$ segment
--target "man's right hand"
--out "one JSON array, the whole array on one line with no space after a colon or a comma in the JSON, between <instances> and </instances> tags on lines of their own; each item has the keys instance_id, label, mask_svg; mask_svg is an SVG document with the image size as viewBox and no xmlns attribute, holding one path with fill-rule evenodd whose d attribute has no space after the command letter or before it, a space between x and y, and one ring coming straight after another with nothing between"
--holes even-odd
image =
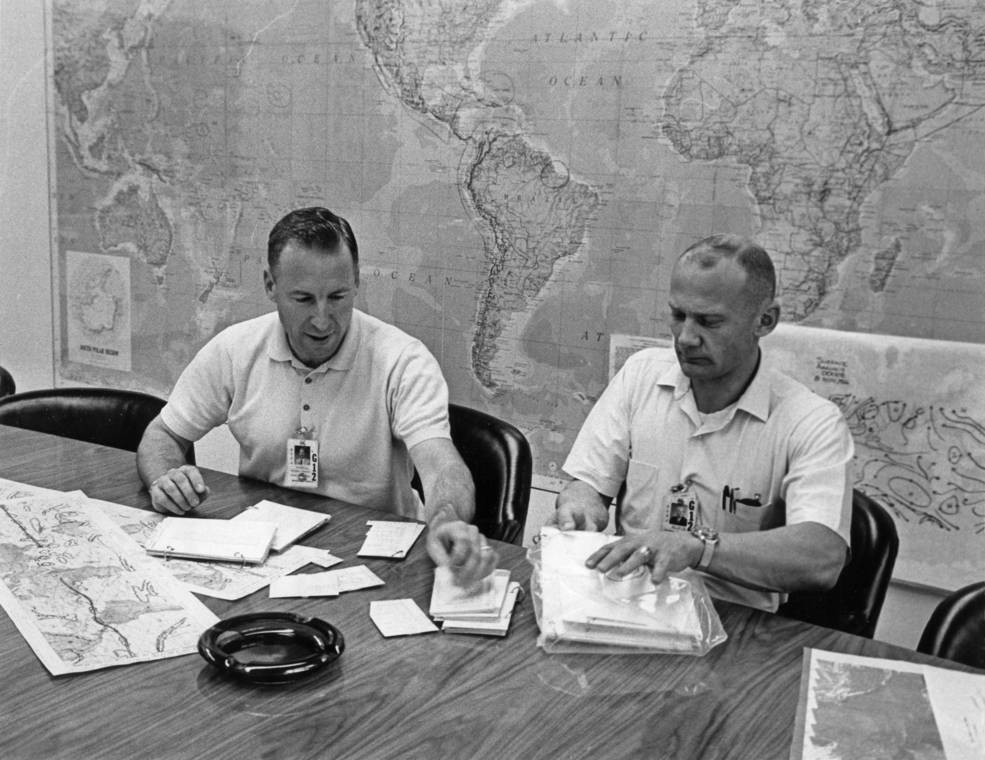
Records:
<instances>
[{"instance_id":1,"label":"man's right hand","mask_svg":"<svg viewBox=\"0 0 985 760\"><path fill-rule=\"evenodd\" d=\"M557 526L560 530L578 530L594 532L599 532L604 528L608 521L607 509L600 512L596 505L587 505L574 502L569 502L557 507L548 524Z\"/></svg>"},{"instance_id":2,"label":"man's right hand","mask_svg":"<svg viewBox=\"0 0 985 760\"><path fill-rule=\"evenodd\" d=\"M562 489L558 496L555 511L547 523L562 530L578 530L598 532L606 528L609 521L608 500L585 483L574 479Z\"/></svg>"},{"instance_id":3,"label":"man's right hand","mask_svg":"<svg viewBox=\"0 0 985 760\"><path fill-rule=\"evenodd\" d=\"M154 509L159 512L182 515L198 507L208 496L209 490L200 471L195 466L186 464L169 470L152 481L148 488Z\"/></svg>"}]
</instances>

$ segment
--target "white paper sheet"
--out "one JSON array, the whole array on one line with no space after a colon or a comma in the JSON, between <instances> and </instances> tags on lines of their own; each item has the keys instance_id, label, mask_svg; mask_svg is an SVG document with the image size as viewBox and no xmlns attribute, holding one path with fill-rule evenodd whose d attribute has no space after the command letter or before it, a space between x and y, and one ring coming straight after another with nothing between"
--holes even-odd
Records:
<instances>
[{"instance_id":1,"label":"white paper sheet","mask_svg":"<svg viewBox=\"0 0 985 760\"><path fill-rule=\"evenodd\" d=\"M439 630L430 620L412 599L396 599L370 602L370 618L384 637L411 635L436 632Z\"/></svg>"},{"instance_id":2,"label":"white paper sheet","mask_svg":"<svg viewBox=\"0 0 985 760\"><path fill-rule=\"evenodd\" d=\"M330 570L329 572L305 574L282 576L271 581L269 589L269 598L314 597L334 597L339 595L340 591L338 579Z\"/></svg>"},{"instance_id":3,"label":"white paper sheet","mask_svg":"<svg viewBox=\"0 0 985 760\"><path fill-rule=\"evenodd\" d=\"M241 521L270 522L277 526L272 547L273 551L280 552L303 537L313 532L331 519L331 515L290 506L263 499L232 518L232 522Z\"/></svg>"},{"instance_id":4,"label":"white paper sheet","mask_svg":"<svg viewBox=\"0 0 985 760\"><path fill-rule=\"evenodd\" d=\"M413 522L381 521L368 521L369 529L363 544L358 552L358 556L377 557L395 559L401 559L407 556L413 544L424 529L424 524Z\"/></svg>"}]
</instances>

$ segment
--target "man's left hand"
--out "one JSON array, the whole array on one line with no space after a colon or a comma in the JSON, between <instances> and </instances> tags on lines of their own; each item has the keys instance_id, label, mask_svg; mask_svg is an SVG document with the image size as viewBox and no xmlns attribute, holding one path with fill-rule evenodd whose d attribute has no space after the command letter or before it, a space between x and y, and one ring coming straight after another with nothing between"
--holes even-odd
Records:
<instances>
[{"instance_id":1,"label":"man's left hand","mask_svg":"<svg viewBox=\"0 0 985 760\"><path fill-rule=\"evenodd\" d=\"M499 558L498 554L476 527L459 520L433 521L429 527L427 541L427 551L437 565L449 567L458 585L469 586L491 574L496 567Z\"/></svg>"},{"instance_id":2,"label":"man's left hand","mask_svg":"<svg viewBox=\"0 0 985 760\"><path fill-rule=\"evenodd\" d=\"M586 565L603 573L611 571L620 576L624 576L645 565L649 566L651 579L654 584L660 584L671 572L678 572L696 565L701 556L703 548L701 541L688 532L655 530L644 534L624 538L604 546L592 554L586 561Z\"/></svg>"}]
</instances>

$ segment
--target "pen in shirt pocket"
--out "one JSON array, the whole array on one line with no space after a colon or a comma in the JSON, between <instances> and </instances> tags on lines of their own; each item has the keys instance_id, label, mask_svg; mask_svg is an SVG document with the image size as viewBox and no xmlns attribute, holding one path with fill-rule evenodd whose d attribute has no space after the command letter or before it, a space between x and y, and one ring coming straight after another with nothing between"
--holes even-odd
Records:
<instances>
[{"instance_id":1,"label":"pen in shirt pocket","mask_svg":"<svg viewBox=\"0 0 985 760\"><path fill-rule=\"evenodd\" d=\"M736 505L741 505L754 508L763 506L760 493L755 493L753 497L741 498L739 496L741 489L738 487L732 487L724 485L722 495L722 509L732 514L736 513Z\"/></svg>"}]
</instances>

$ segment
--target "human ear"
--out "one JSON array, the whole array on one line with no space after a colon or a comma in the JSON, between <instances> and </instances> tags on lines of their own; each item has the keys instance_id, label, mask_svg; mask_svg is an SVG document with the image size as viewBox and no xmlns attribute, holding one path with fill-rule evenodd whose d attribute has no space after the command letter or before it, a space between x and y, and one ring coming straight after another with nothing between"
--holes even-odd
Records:
<instances>
[{"instance_id":1,"label":"human ear","mask_svg":"<svg viewBox=\"0 0 985 760\"><path fill-rule=\"evenodd\" d=\"M779 320L779 305L774 301L764 310L760 314L756 327L756 332L758 337L762 337L773 331Z\"/></svg>"},{"instance_id":2,"label":"human ear","mask_svg":"<svg viewBox=\"0 0 985 760\"><path fill-rule=\"evenodd\" d=\"M266 295L271 301L275 300L275 280L269 270L265 269L263 272L263 282Z\"/></svg>"}]
</instances>

